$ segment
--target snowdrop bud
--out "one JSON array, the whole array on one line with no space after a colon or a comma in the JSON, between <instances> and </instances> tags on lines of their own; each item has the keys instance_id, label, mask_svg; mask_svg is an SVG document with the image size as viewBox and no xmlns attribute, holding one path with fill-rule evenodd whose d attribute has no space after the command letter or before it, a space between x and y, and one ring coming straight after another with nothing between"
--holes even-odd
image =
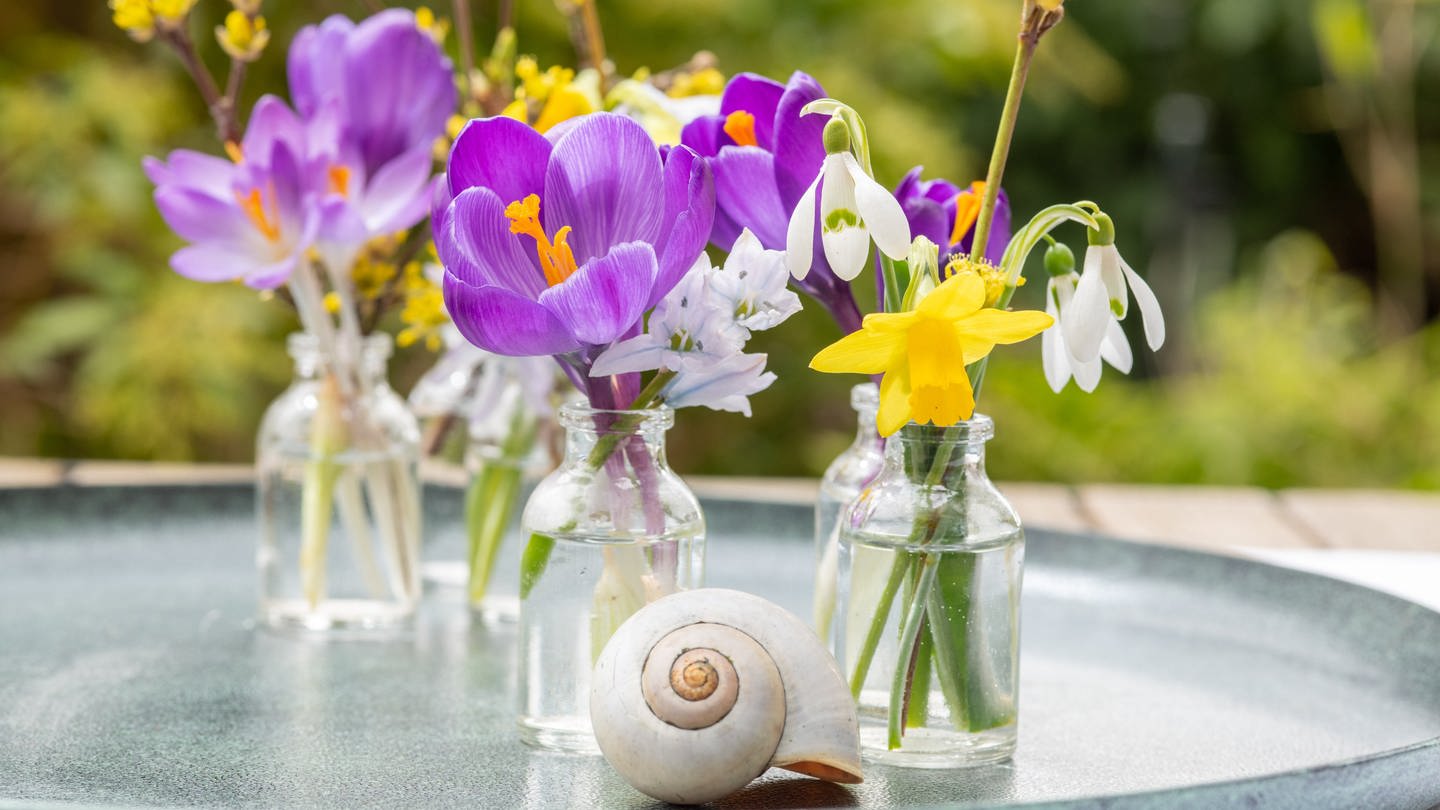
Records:
<instances>
[{"instance_id":1,"label":"snowdrop bud","mask_svg":"<svg viewBox=\"0 0 1440 810\"><path fill-rule=\"evenodd\" d=\"M926 237L922 235L916 237L912 242L907 259L907 264L910 271L910 281L902 301L901 311L912 311L919 305L920 301L937 287L939 282L938 246Z\"/></svg>"},{"instance_id":2,"label":"snowdrop bud","mask_svg":"<svg viewBox=\"0 0 1440 810\"><path fill-rule=\"evenodd\" d=\"M1049 247L1044 256L1044 267L1048 275L1052 277L1060 277L1076 273L1076 260L1072 250L1066 244L1057 242Z\"/></svg>"},{"instance_id":3,"label":"snowdrop bud","mask_svg":"<svg viewBox=\"0 0 1440 810\"><path fill-rule=\"evenodd\" d=\"M823 134L823 142L826 153L831 155L846 152L850 149L851 140L849 127L837 115L831 118L824 127Z\"/></svg>"},{"instance_id":4,"label":"snowdrop bud","mask_svg":"<svg viewBox=\"0 0 1440 810\"><path fill-rule=\"evenodd\" d=\"M1092 246L1104 246L1113 245L1115 241L1115 229L1112 219L1104 213L1098 212L1093 216L1099 226L1098 230L1092 229L1087 231L1088 243Z\"/></svg>"}]
</instances>

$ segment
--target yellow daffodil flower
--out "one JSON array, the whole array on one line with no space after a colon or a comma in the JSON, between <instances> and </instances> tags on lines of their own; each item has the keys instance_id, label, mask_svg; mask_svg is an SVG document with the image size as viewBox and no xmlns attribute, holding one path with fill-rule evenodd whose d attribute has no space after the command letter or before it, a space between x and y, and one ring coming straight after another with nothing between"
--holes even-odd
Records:
<instances>
[{"instance_id":1,"label":"yellow daffodil flower","mask_svg":"<svg viewBox=\"0 0 1440 810\"><path fill-rule=\"evenodd\" d=\"M897 313L877 313L866 316L862 328L820 351L811 361L810 368L827 373L884 374L880 387L880 404L877 423L881 436L890 436L910 421L948 427L973 416L975 396L965 367L987 356L996 345L1016 343L1037 335L1055 322L1048 314L1036 311L1006 311L985 307L985 282L975 273L962 273L947 279L921 300L914 310Z\"/></svg>"}]
</instances>

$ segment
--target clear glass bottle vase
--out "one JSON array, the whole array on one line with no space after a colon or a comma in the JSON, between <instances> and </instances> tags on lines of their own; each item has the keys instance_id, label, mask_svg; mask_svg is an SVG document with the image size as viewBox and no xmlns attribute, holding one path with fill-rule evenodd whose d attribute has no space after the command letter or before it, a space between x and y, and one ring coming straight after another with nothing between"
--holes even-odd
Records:
<instances>
[{"instance_id":1,"label":"clear glass bottle vase","mask_svg":"<svg viewBox=\"0 0 1440 810\"><path fill-rule=\"evenodd\" d=\"M1003 760L1014 752L1017 731L1020 595L1024 548L1023 532L1016 512L986 476L983 445L994 434L991 419L979 414L951 428L907 424L887 442L884 469L843 515L840 536L840 581L835 652L857 697L864 755L885 764L934 768L960 767Z\"/></svg>"},{"instance_id":2,"label":"clear glass bottle vase","mask_svg":"<svg viewBox=\"0 0 1440 810\"><path fill-rule=\"evenodd\" d=\"M878 386L871 381L852 387L850 402L857 415L855 440L827 468L822 478L815 510L815 531L814 538L816 569L813 593L813 626L822 639L829 639L835 607L839 554L839 522L842 512L879 473L884 464L884 440L879 436L876 424L878 408Z\"/></svg>"},{"instance_id":3,"label":"clear glass bottle vase","mask_svg":"<svg viewBox=\"0 0 1440 810\"><path fill-rule=\"evenodd\" d=\"M353 361L322 351L316 337L302 332L289 336L288 349L295 363L295 380L265 411L257 438L260 605L260 621L275 628L317 631L369 631L399 628L410 622L418 599L421 505L418 472L420 433L415 417L385 379L392 343L388 334L367 336Z\"/></svg>"},{"instance_id":4,"label":"clear glass bottle vase","mask_svg":"<svg viewBox=\"0 0 1440 810\"><path fill-rule=\"evenodd\" d=\"M590 671L613 631L643 605L676 591L702 585L705 524L699 501L667 464L663 435L673 423L673 411L667 408L637 411L599 410L574 404L561 407L559 420L567 435L563 464L539 483L527 502L521 524L529 537L522 555L520 584L519 727L523 741L547 749L598 752L589 721Z\"/></svg>"}]
</instances>

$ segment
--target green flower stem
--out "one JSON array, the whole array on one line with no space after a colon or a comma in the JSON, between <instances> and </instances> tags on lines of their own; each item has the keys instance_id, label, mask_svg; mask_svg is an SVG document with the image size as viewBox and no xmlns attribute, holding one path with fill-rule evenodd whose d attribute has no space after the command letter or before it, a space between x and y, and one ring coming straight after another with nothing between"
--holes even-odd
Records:
<instances>
[{"instance_id":1,"label":"green flower stem","mask_svg":"<svg viewBox=\"0 0 1440 810\"><path fill-rule=\"evenodd\" d=\"M896 550L890 575L877 603L871 623L857 657L855 668L851 677L851 686L852 696L858 700L878 646L895 597L902 583L909 573L910 557L903 550Z\"/></svg>"},{"instance_id":2,"label":"green flower stem","mask_svg":"<svg viewBox=\"0 0 1440 810\"><path fill-rule=\"evenodd\" d=\"M938 556L926 554L916 561L921 569L914 595L906 611L900 631L899 650L909 651L915 648L925 616L927 598L938 570ZM888 746L892 751L901 747L906 713L903 704L909 690L912 673L913 654L898 656L891 690L888 717Z\"/></svg>"},{"instance_id":3,"label":"green flower stem","mask_svg":"<svg viewBox=\"0 0 1440 810\"><path fill-rule=\"evenodd\" d=\"M302 592L311 609L315 609L324 597L327 549L333 511L334 489L342 467L334 461L334 456L343 451L348 439L340 400L341 396L335 376L331 373L321 382L317 411L311 432L309 458L305 464L301 508L301 544L299 558Z\"/></svg>"},{"instance_id":4,"label":"green flower stem","mask_svg":"<svg viewBox=\"0 0 1440 810\"><path fill-rule=\"evenodd\" d=\"M466 508L470 563L469 600L472 606L478 607L485 595L505 532L513 512L522 476L521 460L533 449L538 432L536 422L523 408L516 408L512 416L509 431L499 449L499 459L492 461L481 461L476 476L467 493Z\"/></svg>"},{"instance_id":5,"label":"green flower stem","mask_svg":"<svg viewBox=\"0 0 1440 810\"><path fill-rule=\"evenodd\" d=\"M993 221L1002 179L1008 158L1008 154L1013 137L1025 84L1028 77L1029 67L1039 40L1038 35L1028 37L1023 30L1019 38L1008 89L988 169L980 213L977 220L970 259L975 262L984 256Z\"/></svg>"},{"instance_id":6,"label":"green flower stem","mask_svg":"<svg viewBox=\"0 0 1440 810\"><path fill-rule=\"evenodd\" d=\"M933 634L934 622L927 618L923 623L912 659L910 682L906 701L906 728L923 727L928 717L929 709L929 695L934 647Z\"/></svg>"},{"instance_id":7,"label":"green flower stem","mask_svg":"<svg viewBox=\"0 0 1440 810\"><path fill-rule=\"evenodd\" d=\"M642 411L662 404L661 393L676 375L675 371L661 370L641 392L627 410L634 412L621 415L599 439L587 458L587 466L593 471L599 471L619 447L626 435L641 423L645 417ZM555 542L555 538L535 532L531 538L522 556L521 575L521 599L526 597L546 566Z\"/></svg>"}]
</instances>

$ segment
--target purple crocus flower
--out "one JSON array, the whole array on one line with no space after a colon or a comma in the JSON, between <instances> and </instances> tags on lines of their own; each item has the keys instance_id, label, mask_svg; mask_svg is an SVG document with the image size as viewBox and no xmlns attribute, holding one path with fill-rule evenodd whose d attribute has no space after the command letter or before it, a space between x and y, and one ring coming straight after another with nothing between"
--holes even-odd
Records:
<instances>
[{"instance_id":1,"label":"purple crocus flower","mask_svg":"<svg viewBox=\"0 0 1440 810\"><path fill-rule=\"evenodd\" d=\"M985 183L980 180L963 189L944 179L920 180L922 167L917 166L906 175L894 192L909 222L912 236L924 235L940 247L940 267L957 255L967 255L973 246L974 226L979 214ZM1007 194L1001 189L985 250L985 259L998 266L1011 237L1011 213Z\"/></svg>"},{"instance_id":2,"label":"purple crocus flower","mask_svg":"<svg viewBox=\"0 0 1440 810\"><path fill-rule=\"evenodd\" d=\"M597 407L616 407L635 381L590 380L588 370L595 357L611 342L637 334L641 319L688 271L705 248L714 220L714 186L706 163L688 148L676 147L664 158L641 126L621 115L598 113L580 119L553 143L522 122L502 117L471 121L452 148L447 175L452 199L437 226L437 250L446 270L444 292L447 308L460 331L472 343L496 354L515 356L556 355Z\"/></svg>"},{"instance_id":3,"label":"purple crocus flower","mask_svg":"<svg viewBox=\"0 0 1440 810\"><path fill-rule=\"evenodd\" d=\"M701 116L684 127L681 142L706 158L715 176L717 210L711 242L728 252L742 230L748 228L767 250L784 250L791 212L820 171L825 156L822 135L827 116L801 116L800 111L807 103L826 97L823 88L810 76L797 70L785 85L749 72L733 75L722 94L720 115ZM817 228L810 272L793 284L827 308L845 333L860 327L860 317L848 283L837 278L826 261Z\"/></svg>"},{"instance_id":4,"label":"purple crocus flower","mask_svg":"<svg viewBox=\"0 0 1440 810\"><path fill-rule=\"evenodd\" d=\"M313 159L325 164L327 192L344 197L350 203L349 231L357 231L356 220L370 236L409 228L426 216L430 202L433 146L456 107L456 91L450 62L430 36L418 28L413 12L392 8L356 24L344 16L334 15L319 25L303 28L292 42L287 65L291 93L297 110L309 125Z\"/></svg>"},{"instance_id":5,"label":"purple crocus flower","mask_svg":"<svg viewBox=\"0 0 1440 810\"><path fill-rule=\"evenodd\" d=\"M188 150L174 150L164 162L150 157L144 161L145 172L156 185L155 199L158 209L172 230L191 243L171 256L174 271L191 279L210 282L240 280L255 288L275 288L285 282L335 211L312 191L318 180L306 156L305 126L280 99L267 95L257 103L242 142L235 150L238 163Z\"/></svg>"}]
</instances>

